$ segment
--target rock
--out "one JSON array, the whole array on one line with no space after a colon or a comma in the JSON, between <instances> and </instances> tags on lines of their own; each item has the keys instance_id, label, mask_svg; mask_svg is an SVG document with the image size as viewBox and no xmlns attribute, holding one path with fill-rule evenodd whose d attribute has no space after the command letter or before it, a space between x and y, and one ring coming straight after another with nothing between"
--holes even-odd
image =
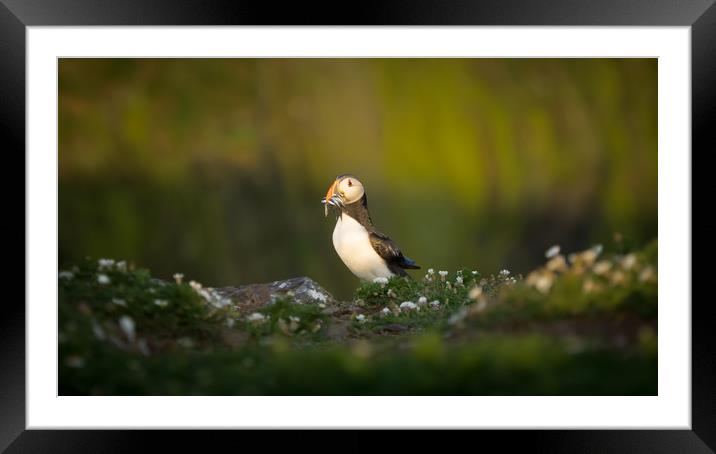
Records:
<instances>
[{"instance_id":1,"label":"rock","mask_svg":"<svg viewBox=\"0 0 716 454\"><path fill-rule=\"evenodd\" d=\"M276 299L285 298L299 304L304 304L308 303L321 304L331 303L335 301L329 293L313 280L307 277L299 277L260 284L252 284L236 287L213 288L221 297L230 299L241 307L249 306L258 308L273 303Z\"/></svg>"},{"instance_id":2,"label":"rock","mask_svg":"<svg viewBox=\"0 0 716 454\"><path fill-rule=\"evenodd\" d=\"M395 324L389 324L383 325L378 328L378 331L390 332L397 333L406 331L408 329L405 325L397 324L393 323Z\"/></svg>"}]
</instances>

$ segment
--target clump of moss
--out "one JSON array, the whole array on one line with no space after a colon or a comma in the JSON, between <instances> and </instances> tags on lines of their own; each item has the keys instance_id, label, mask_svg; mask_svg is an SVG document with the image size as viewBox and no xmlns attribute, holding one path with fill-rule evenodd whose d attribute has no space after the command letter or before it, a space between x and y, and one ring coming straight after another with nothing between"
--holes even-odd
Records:
<instances>
[{"instance_id":1,"label":"clump of moss","mask_svg":"<svg viewBox=\"0 0 716 454\"><path fill-rule=\"evenodd\" d=\"M279 333L289 336L304 336L319 335L325 327L328 318L317 305L309 304L298 304L286 299L279 299L254 313L248 316L245 322L247 330L255 337L259 337Z\"/></svg>"}]
</instances>

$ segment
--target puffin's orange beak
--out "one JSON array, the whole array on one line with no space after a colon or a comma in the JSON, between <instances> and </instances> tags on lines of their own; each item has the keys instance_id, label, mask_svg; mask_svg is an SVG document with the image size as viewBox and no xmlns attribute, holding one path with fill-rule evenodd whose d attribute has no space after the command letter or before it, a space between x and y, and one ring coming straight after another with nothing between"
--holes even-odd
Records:
<instances>
[{"instance_id":1,"label":"puffin's orange beak","mask_svg":"<svg viewBox=\"0 0 716 454\"><path fill-rule=\"evenodd\" d=\"M331 200L333 198L335 189L337 183L337 179L336 181L334 181L328 189L327 193L326 194L325 201L327 202Z\"/></svg>"},{"instance_id":2,"label":"puffin's orange beak","mask_svg":"<svg viewBox=\"0 0 716 454\"><path fill-rule=\"evenodd\" d=\"M324 211L326 218L328 214L328 204L335 205L334 201L333 200L335 188L338 181L336 179L331 185L328 189L328 190L325 197L322 202L324 205Z\"/></svg>"}]
</instances>

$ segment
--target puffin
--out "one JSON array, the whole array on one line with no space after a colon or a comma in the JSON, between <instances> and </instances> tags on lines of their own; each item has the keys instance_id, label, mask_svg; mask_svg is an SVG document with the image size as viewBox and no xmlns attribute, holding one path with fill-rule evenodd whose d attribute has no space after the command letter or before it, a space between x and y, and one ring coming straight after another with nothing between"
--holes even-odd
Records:
<instances>
[{"instance_id":1,"label":"puffin","mask_svg":"<svg viewBox=\"0 0 716 454\"><path fill-rule=\"evenodd\" d=\"M393 276L409 276L404 269L420 269L416 262L405 256L395 242L375 228L369 213L366 193L362 182L353 175L345 174L336 177L321 202L324 206L325 216L328 216L329 206L336 207L339 211L332 237L334 247L338 255L346 266L354 275L363 280L372 281L378 278L389 278Z\"/></svg>"}]
</instances>

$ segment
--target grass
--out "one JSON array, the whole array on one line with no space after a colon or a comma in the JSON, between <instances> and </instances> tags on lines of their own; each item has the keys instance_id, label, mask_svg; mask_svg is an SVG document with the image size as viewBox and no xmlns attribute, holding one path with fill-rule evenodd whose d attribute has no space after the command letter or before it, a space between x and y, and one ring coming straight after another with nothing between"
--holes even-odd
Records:
<instances>
[{"instance_id":1,"label":"grass","mask_svg":"<svg viewBox=\"0 0 716 454\"><path fill-rule=\"evenodd\" d=\"M112 394L161 395L186 394L223 395L235 394L432 395L655 395L657 391L657 304L656 241L641 250L626 254L609 254L593 248L567 258L557 255L524 278L504 272L484 276L468 269L446 274L431 272L417 279L394 278L384 283L362 283L352 301L323 304L296 304L287 299L272 302L254 312L194 282L164 282L153 279L147 270L135 269L121 262L86 260L59 274L59 386L61 395Z\"/></svg>"}]
</instances>

